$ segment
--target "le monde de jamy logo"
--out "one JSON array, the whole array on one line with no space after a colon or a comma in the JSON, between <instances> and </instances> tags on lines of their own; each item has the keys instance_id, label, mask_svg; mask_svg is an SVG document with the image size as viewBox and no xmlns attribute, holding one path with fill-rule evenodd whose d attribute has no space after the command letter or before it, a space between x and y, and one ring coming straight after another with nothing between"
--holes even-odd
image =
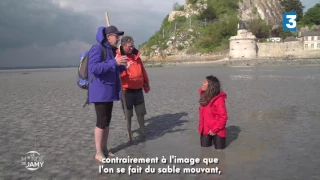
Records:
<instances>
[{"instance_id":1,"label":"le monde de jamy logo","mask_svg":"<svg viewBox=\"0 0 320 180\"><path fill-rule=\"evenodd\" d=\"M21 158L21 164L25 166L28 170L34 171L38 169L43 166L44 163L43 156L42 156L36 151L29 151L26 156Z\"/></svg>"}]
</instances>

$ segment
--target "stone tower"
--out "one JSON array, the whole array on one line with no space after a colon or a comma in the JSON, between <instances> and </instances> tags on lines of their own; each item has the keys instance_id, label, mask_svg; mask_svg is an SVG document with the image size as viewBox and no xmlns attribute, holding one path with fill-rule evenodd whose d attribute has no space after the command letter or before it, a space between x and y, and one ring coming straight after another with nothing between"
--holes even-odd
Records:
<instances>
[{"instance_id":1,"label":"stone tower","mask_svg":"<svg viewBox=\"0 0 320 180\"><path fill-rule=\"evenodd\" d=\"M248 32L244 23L240 23L239 25L238 23L238 28L237 35L235 36L230 37L229 42L230 40L230 44L229 55L230 59L241 59L245 58L249 59L258 57L257 56L257 54L256 37L250 32Z\"/></svg>"}]
</instances>

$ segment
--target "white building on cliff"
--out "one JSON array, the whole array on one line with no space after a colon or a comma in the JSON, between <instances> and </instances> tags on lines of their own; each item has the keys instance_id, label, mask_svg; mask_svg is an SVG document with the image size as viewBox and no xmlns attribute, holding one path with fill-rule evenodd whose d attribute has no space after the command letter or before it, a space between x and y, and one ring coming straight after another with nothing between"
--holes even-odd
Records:
<instances>
[{"instance_id":1,"label":"white building on cliff","mask_svg":"<svg viewBox=\"0 0 320 180\"><path fill-rule=\"evenodd\" d=\"M257 52L256 37L251 33L253 32L248 32L248 31L243 23L241 23L238 27L237 35L235 36L230 37L229 42L230 40L229 58L232 59L238 59L249 58L249 59L258 57L257 56Z\"/></svg>"}]
</instances>

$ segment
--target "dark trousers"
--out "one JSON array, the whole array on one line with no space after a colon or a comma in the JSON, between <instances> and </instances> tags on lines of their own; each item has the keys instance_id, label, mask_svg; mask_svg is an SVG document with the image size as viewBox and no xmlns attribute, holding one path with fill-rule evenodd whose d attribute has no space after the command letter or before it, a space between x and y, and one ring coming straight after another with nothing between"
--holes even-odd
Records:
<instances>
[{"instance_id":1,"label":"dark trousers","mask_svg":"<svg viewBox=\"0 0 320 180\"><path fill-rule=\"evenodd\" d=\"M94 103L95 105L96 116L97 118L96 127L101 128L99 129L104 129L109 126L112 116L113 102L102 102L98 103Z\"/></svg>"},{"instance_id":2,"label":"dark trousers","mask_svg":"<svg viewBox=\"0 0 320 180\"><path fill-rule=\"evenodd\" d=\"M132 110L134 106L136 106L144 103L144 97L142 89L128 89L126 90L125 91L125 95L127 108L128 110ZM122 105L123 108L123 101L121 101Z\"/></svg>"},{"instance_id":3,"label":"dark trousers","mask_svg":"<svg viewBox=\"0 0 320 180\"><path fill-rule=\"evenodd\" d=\"M217 135L212 136L210 135L201 135L200 138L200 142L202 147L211 147L213 144L215 147L215 149L224 149L226 146L226 139L225 137L221 137Z\"/></svg>"}]
</instances>

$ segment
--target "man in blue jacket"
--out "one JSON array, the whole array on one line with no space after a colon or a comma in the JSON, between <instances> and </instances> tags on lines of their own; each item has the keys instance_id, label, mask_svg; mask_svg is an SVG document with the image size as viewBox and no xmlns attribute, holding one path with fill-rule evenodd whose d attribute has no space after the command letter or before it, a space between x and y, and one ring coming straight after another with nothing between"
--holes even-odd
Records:
<instances>
[{"instance_id":1,"label":"man in blue jacket","mask_svg":"<svg viewBox=\"0 0 320 180\"><path fill-rule=\"evenodd\" d=\"M119 41L119 37L125 33L123 31L119 31L115 26L109 26L107 27L99 27L96 36L97 43L101 43L106 50L106 59L103 59L103 53L99 44L94 45L89 52L88 69L88 75L94 75L94 79L90 82L88 91L89 95L89 103L94 103L97 119L96 126L94 131L95 137L96 153L95 158L101 162L103 157L105 159L104 152L107 152L108 156L115 156L110 152L108 152L107 145L108 136L109 132L109 125L112 117L113 101L117 101L120 100L121 89L120 84L120 73L126 69L127 57L121 57L115 56L115 52L113 50L117 45Z\"/></svg>"}]
</instances>

